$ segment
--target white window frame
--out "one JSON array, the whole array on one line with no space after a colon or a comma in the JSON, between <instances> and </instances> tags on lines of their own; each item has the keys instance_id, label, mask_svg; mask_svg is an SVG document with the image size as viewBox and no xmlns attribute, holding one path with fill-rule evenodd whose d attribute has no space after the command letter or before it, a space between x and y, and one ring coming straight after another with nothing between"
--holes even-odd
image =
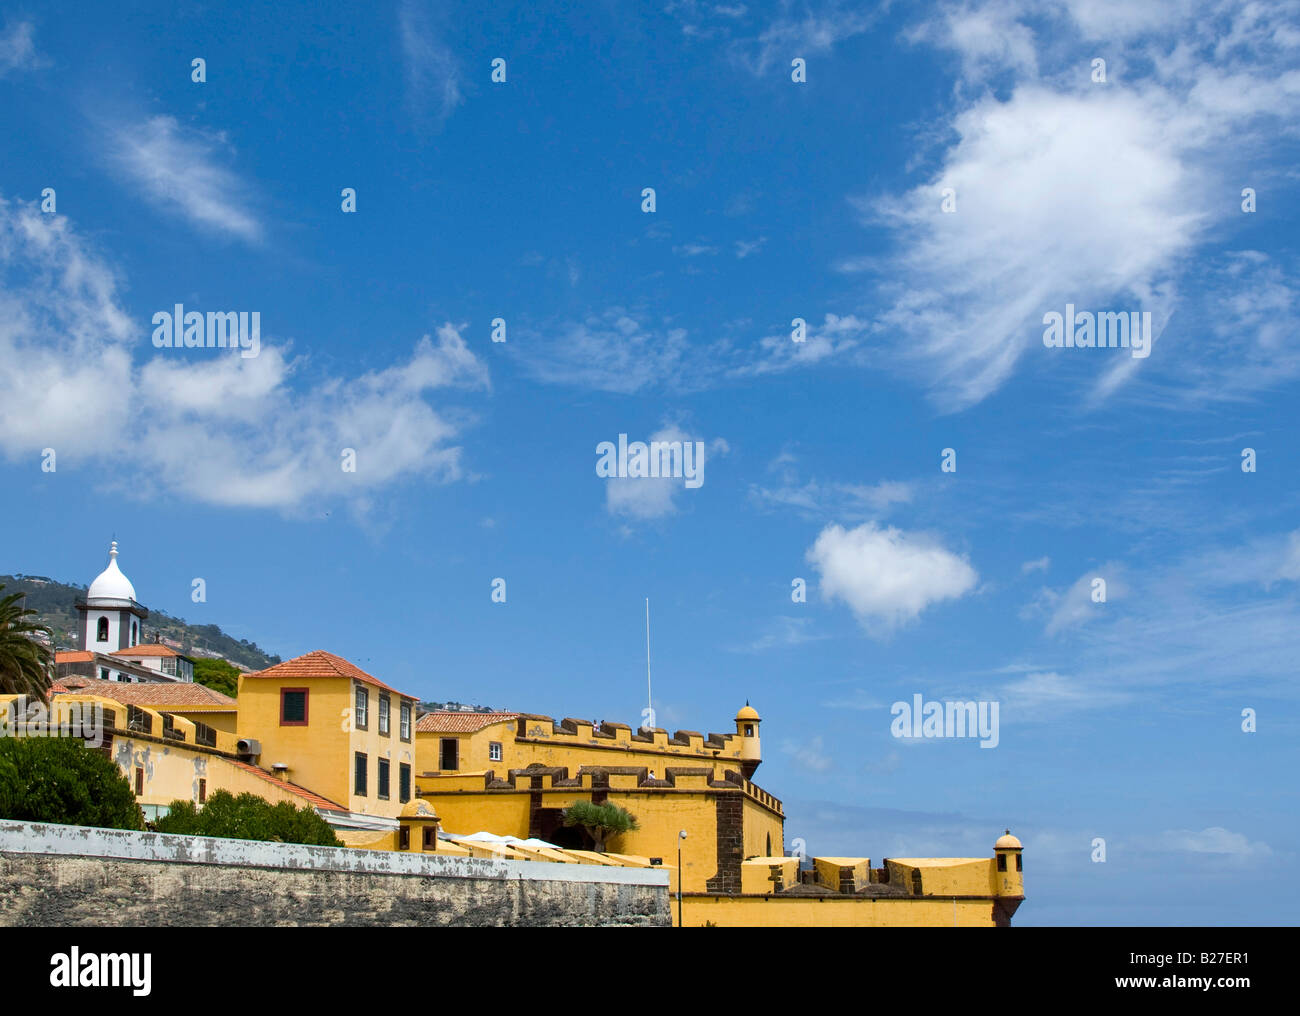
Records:
<instances>
[{"instance_id":1,"label":"white window frame","mask_svg":"<svg viewBox=\"0 0 1300 1016\"><path fill-rule=\"evenodd\" d=\"M354 724L357 729L368 729L368 708L369 690L363 686L359 685L355 687L354 702Z\"/></svg>"}]
</instances>

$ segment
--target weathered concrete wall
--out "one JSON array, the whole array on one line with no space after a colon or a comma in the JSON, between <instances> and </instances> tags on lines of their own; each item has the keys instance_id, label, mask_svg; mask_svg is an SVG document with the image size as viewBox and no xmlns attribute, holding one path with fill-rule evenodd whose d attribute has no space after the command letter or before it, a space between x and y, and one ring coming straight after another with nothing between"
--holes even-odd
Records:
<instances>
[{"instance_id":1,"label":"weathered concrete wall","mask_svg":"<svg viewBox=\"0 0 1300 1016\"><path fill-rule=\"evenodd\" d=\"M392 926L669 926L668 872L598 866L509 861L267 843L0 821L0 926Z\"/></svg>"}]
</instances>

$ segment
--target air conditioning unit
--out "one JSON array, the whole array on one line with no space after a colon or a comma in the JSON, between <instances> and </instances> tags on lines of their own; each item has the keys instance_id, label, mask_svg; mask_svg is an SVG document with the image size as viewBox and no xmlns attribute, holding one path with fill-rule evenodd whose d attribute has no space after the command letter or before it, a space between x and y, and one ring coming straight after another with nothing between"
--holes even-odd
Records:
<instances>
[{"instance_id":1,"label":"air conditioning unit","mask_svg":"<svg viewBox=\"0 0 1300 1016\"><path fill-rule=\"evenodd\" d=\"M237 740L237 753L240 755L254 757L260 756L262 750L262 746L258 740L250 738Z\"/></svg>"}]
</instances>

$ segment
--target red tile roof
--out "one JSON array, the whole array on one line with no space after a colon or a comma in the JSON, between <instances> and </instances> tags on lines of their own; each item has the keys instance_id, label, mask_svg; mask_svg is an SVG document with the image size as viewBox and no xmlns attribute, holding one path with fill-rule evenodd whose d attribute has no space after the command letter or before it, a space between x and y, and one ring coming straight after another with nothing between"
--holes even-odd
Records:
<instances>
[{"instance_id":1,"label":"red tile roof","mask_svg":"<svg viewBox=\"0 0 1300 1016\"><path fill-rule=\"evenodd\" d=\"M173 657L189 658L169 646L159 643L142 643L125 649L111 651L109 655L124 657L152 658Z\"/></svg>"},{"instance_id":2,"label":"red tile roof","mask_svg":"<svg viewBox=\"0 0 1300 1016\"><path fill-rule=\"evenodd\" d=\"M53 694L92 694L108 698L123 704L178 711L234 711L238 708L236 699L200 684L186 682L138 683L122 683L82 677L69 677L58 680L52 687Z\"/></svg>"},{"instance_id":3,"label":"red tile roof","mask_svg":"<svg viewBox=\"0 0 1300 1016\"><path fill-rule=\"evenodd\" d=\"M288 792L306 800L316 807L338 812L346 813L349 809L296 785L274 776L262 769L247 763L232 760L232 764Z\"/></svg>"},{"instance_id":4,"label":"red tile roof","mask_svg":"<svg viewBox=\"0 0 1300 1016\"><path fill-rule=\"evenodd\" d=\"M329 652L317 650L273 666L265 670L244 675L248 679L300 680L319 678L342 678L360 681L409 699L415 698L398 691L344 659Z\"/></svg>"},{"instance_id":5,"label":"red tile roof","mask_svg":"<svg viewBox=\"0 0 1300 1016\"><path fill-rule=\"evenodd\" d=\"M94 659L95 653L88 651L63 651L55 653L55 664L82 662L88 662Z\"/></svg>"},{"instance_id":6,"label":"red tile roof","mask_svg":"<svg viewBox=\"0 0 1300 1016\"><path fill-rule=\"evenodd\" d=\"M422 716L417 720L416 732L458 733L465 732L475 732L495 723L516 719L521 714L517 712L475 712L453 711L433 711Z\"/></svg>"}]
</instances>

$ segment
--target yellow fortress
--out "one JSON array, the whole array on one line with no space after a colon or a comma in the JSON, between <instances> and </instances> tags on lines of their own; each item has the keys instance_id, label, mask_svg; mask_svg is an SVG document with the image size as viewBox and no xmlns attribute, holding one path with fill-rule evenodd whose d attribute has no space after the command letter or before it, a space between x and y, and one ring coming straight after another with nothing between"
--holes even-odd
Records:
<instances>
[{"instance_id":1,"label":"yellow fortress","mask_svg":"<svg viewBox=\"0 0 1300 1016\"><path fill-rule=\"evenodd\" d=\"M350 847L623 866L664 866L670 873L674 921L689 926L1007 926L1024 897L1022 843L1007 832L984 858L895 858L786 856L782 802L752 781L761 763L760 715L748 702L735 716L733 732L668 731L519 712L417 712L418 702L334 654L317 651L240 678L236 700L194 683L124 683L77 676L62 677L53 688L48 722L66 728L99 709L103 724L101 749L121 767L148 819L156 819L176 798L202 804L217 788L315 808ZM611 840L602 854L584 828L564 826L564 810L579 801L620 805L636 817L637 828ZM0 708L15 710L17 698L0 695Z\"/></svg>"},{"instance_id":2,"label":"yellow fortress","mask_svg":"<svg viewBox=\"0 0 1300 1016\"><path fill-rule=\"evenodd\" d=\"M728 733L665 730L517 712L419 712L417 701L337 655L319 650L239 678L236 699L193 682L192 660L160 642L143 642L140 622L149 616L118 564L115 542L107 566L77 605L83 650L56 654L57 677L47 704L0 695L0 719L28 730L78 732L122 769L148 822L157 820L176 799L203 805L218 788L315 809L348 847L567 863L664 868L670 874L674 921L687 925L1007 926L1024 898L1021 842L1007 832L984 858L895 858L786 856L782 802L752 781L762 761L759 713L746 702ZM602 852L583 826L565 826L565 810L580 802L618 805L634 815L637 827L610 839Z\"/></svg>"}]
</instances>

